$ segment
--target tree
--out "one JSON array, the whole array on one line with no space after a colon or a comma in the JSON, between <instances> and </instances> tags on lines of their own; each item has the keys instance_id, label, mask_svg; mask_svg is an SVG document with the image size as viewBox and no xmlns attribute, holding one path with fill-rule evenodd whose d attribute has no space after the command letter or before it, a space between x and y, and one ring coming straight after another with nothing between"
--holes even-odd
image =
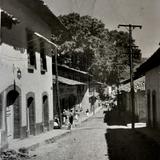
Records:
<instances>
[{"instance_id":1,"label":"tree","mask_svg":"<svg viewBox=\"0 0 160 160\"><path fill-rule=\"evenodd\" d=\"M95 18L88 16L81 16L76 13L72 13L67 15L59 16L60 21L66 26L70 35L67 40L63 44L63 34L61 33L53 36L53 42L60 44L58 50L58 63L66 64L71 67L85 71L89 71L94 77L98 81L104 82L108 84L117 84L120 80L125 78L129 75L128 68L129 63L128 46L128 41L129 36L127 32L119 31L115 30L111 31L105 28L105 26L103 22ZM141 54L138 48L134 47L133 50L136 56L134 57L136 64L140 62ZM135 46L135 40L132 40L132 46Z\"/></svg>"},{"instance_id":2,"label":"tree","mask_svg":"<svg viewBox=\"0 0 160 160\"><path fill-rule=\"evenodd\" d=\"M104 46L100 48L98 56L95 57L95 60L91 67L90 67L92 74L96 75L98 78L98 80L105 82L108 84L117 84L123 79L129 78L129 57L128 46L129 36L127 32L126 32L114 30L112 31L108 31L107 40L106 38L104 42ZM136 48L138 47L133 47L134 58L134 62L135 66L141 62L141 54L140 49ZM132 46L135 46L135 40L132 39Z\"/></svg>"},{"instance_id":3,"label":"tree","mask_svg":"<svg viewBox=\"0 0 160 160\"><path fill-rule=\"evenodd\" d=\"M58 51L59 55L58 62L61 63L68 65L71 67L86 71L88 71L88 69L91 65L94 59L96 52L97 49L101 42L101 39L105 37L106 36L105 34L108 30L103 26L105 26L101 21L96 19L97 18L92 18L89 16L82 16L82 18L79 14L75 13L73 13L66 15L62 16L58 16L61 21L66 27L71 36L69 37L67 41L60 45ZM57 35L53 37L53 41L58 44L62 41L63 37L62 36L57 34Z\"/></svg>"}]
</instances>

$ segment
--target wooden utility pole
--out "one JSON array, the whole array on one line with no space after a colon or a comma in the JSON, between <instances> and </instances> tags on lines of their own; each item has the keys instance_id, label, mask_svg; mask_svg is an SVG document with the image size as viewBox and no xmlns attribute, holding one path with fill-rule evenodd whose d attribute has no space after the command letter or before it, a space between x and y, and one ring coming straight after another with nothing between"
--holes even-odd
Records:
<instances>
[{"instance_id":1,"label":"wooden utility pole","mask_svg":"<svg viewBox=\"0 0 160 160\"><path fill-rule=\"evenodd\" d=\"M133 60L132 45L132 31L136 28L140 28L141 30L142 26L140 25L131 25L133 24L125 25L121 24L117 26L119 27L117 28L122 27L128 28L129 32L129 53L130 69L130 86L131 90L130 88L131 100L132 116L132 129L136 128L135 127L135 101L134 88L133 73Z\"/></svg>"},{"instance_id":2,"label":"wooden utility pole","mask_svg":"<svg viewBox=\"0 0 160 160\"><path fill-rule=\"evenodd\" d=\"M60 123L60 129L62 126L62 118L60 104L59 92L59 88L58 75L58 70L57 57L57 47L55 50L55 64L56 78L55 77L56 83L56 104L57 106L56 107L58 108L58 112Z\"/></svg>"}]
</instances>

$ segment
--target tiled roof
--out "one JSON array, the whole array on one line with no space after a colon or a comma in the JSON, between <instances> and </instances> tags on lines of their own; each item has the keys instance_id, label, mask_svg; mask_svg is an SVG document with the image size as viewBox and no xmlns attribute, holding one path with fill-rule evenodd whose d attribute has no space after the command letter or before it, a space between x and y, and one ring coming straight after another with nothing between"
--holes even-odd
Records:
<instances>
[{"instance_id":1,"label":"tiled roof","mask_svg":"<svg viewBox=\"0 0 160 160\"><path fill-rule=\"evenodd\" d=\"M59 76L58 75L58 80L59 82L65 84L74 86L72 85L86 85L86 84L78 81L66 78ZM57 79L56 78L55 74L54 76L53 74L53 80Z\"/></svg>"},{"instance_id":2,"label":"tiled roof","mask_svg":"<svg viewBox=\"0 0 160 160\"><path fill-rule=\"evenodd\" d=\"M87 76L92 77L92 75L87 72L83 71L73 68L70 67L64 64L58 64L58 67L67 69L68 70L74 71L78 73L80 73ZM52 64L55 65L55 63Z\"/></svg>"}]
</instances>

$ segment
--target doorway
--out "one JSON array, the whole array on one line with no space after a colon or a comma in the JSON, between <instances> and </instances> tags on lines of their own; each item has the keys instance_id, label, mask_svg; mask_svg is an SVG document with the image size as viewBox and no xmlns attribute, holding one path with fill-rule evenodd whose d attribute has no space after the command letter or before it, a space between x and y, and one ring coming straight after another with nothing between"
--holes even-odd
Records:
<instances>
[{"instance_id":1,"label":"doorway","mask_svg":"<svg viewBox=\"0 0 160 160\"><path fill-rule=\"evenodd\" d=\"M43 120L44 126L44 130L48 130L49 128L49 124L48 126L49 122L49 113L48 109L49 111L48 106L48 97L49 96L45 95L43 97L43 105L42 103L43 111Z\"/></svg>"},{"instance_id":2,"label":"doorway","mask_svg":"<svg viewBox=\"0 0 160 160\"><path fill-rule=\"evenodd\" d=\"M16 138L20 138L20 122L21 118L20 111L20 98L19 94L16 90L12 90L8 92L7 97L6 115L7 130L7 134L8 138L9 141Z\"/></svg>"},{"instance_id":3,"label":"doorway","mask_svg":"<svg viewBox=\"0 0 160 160\"><path fill-rule=\"evenodd\" d=\"M29 135L35 135L35 105L34 98L33 97L29 97L27 100L27 115L28 121L27 119L28 125L28 129Z\"/></svg>"}]
</instances>

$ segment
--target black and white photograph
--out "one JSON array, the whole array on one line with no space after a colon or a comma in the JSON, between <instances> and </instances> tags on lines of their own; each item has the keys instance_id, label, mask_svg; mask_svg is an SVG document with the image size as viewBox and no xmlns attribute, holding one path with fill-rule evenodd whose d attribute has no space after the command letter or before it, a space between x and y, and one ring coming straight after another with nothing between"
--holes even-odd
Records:
<instances>
[{"instance_id":1,"label":"black and white photograph","mask_svg":"<svg viewBox=\"0 0 160 160\"><path fill-rule=\"evenodd\" d=\"M160 160L160 0L0 0L0 115L0 160Z\"/></svg>"}]
</instances>

